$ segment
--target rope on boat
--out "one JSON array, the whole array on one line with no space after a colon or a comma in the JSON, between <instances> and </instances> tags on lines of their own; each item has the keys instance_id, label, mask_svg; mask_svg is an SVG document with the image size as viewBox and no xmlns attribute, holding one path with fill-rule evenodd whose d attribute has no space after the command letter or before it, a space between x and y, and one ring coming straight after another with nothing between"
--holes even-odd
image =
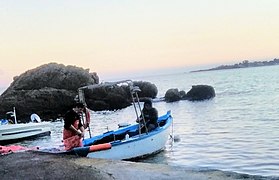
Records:
<instances>
[{"instance_id":1,"label":"rope on boat","mask_svg":"<svg viewBox=\"0 0 279 180\"><path fill-rule=\"evenodd\" d=\"M174 141L174 124L172 120L172 131L170 136L171 140L171 147L173 147Z\"/></svg>"}]
</instances>

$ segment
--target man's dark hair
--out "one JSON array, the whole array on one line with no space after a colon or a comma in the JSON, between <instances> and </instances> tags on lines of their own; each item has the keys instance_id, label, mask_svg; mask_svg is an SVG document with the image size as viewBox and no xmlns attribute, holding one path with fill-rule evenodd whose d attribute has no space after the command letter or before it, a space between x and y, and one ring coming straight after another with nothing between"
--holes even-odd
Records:
<instances>
[{"instance_id":1,"label":"man's dark hair","mask_svg":"<svg viewBox=\"0 0 279 180\"><path fill-rule=\"evenodd\" d=\"M75 107L80 108L84 108L85 107L83 103L79 102L78 101L75 105Z\"/></svg>"},{"instance_id":2,"label":"man's dark hair","mask_svg":"<svg viewBox=\"0 0 279 180\"><path fill-rule=\"evenodd\" d=\"M151 99L148 99L144 100L144 105L149 104L151 106L152 106L152 102Z\"/></svg>"}]
</instances>

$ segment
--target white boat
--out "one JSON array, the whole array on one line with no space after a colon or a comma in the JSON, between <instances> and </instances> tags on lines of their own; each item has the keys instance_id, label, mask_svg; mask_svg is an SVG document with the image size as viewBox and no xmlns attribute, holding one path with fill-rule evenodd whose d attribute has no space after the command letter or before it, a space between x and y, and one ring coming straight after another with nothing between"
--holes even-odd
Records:
<instances>
[{"instance_id":1,"label":"white boat","mask_svg":"<svg viewBox=\"0 0 279 180\"><path fill-rule=\"evenodd\" d=\"M87 157L93 158L114 159L122 160L131 159L143 158L159 152L163 150L168 139L169 139L170 129L172 123L172 119L171 112L169 111L165 115L158 118L158 122L160 126L154 130L148 133L137 134L138 130L138 124L136 124L121 128L117 130L108 132L85 140L83 142L84 146L74 151L81 150L85 147L88 147L92 145L98 145L99 143L103 144L107 143L111 144L110 148L101 149L97 151L90 152L90 147L88 151ZM128 138L126 134L128 134Z\"/></svg>"},{"instance_id":2,"label":"white boat","mask_svg":"<svg viewBox=\"0 0 279 180\"><path fill-rule=\"evenodd\" d=\"M143 158L150 155L157 153L163 150L170 136L170 128L173 121L170 110L164 115L159 117L158 120L159 127L158 127L150 132L141 133L139 129L140 125L135 122L135 124L122 127L113 131L109 131L99 135L83 140L83 147L78 147L66 152L66 153L71 154L76 154L82 156L86 156L92 158L114 159L123 160ZM132 97L133 103L137 117L142 113L138 96L136 92L141 90L137 87L134 87L132 80L126 80L113 83L106 83L94 85L83 87L79 89L79 100L85 104L85 101L83 91L85 89L91 89L96 87L107 86L113 86L116 84L128 83Z\"/></svg>"},{"instance_id":3,"label":"white boat","mask_svg":"<svg viewBox=\"0 0 279 180\"><path fill-rule=\"evenodd\" d=\"M11 143L19 141L24 139L36 137L37 136L50 135L51 131L51 127L49 122L34 123L30 122L32 123L20 124L22 123L17 124L13 124L1 125L0 128L0 144L2 145Z\"/></svg>"},{"instance_id":4,"label":"white boat","mask_svg":"<svg viewBox=\"0 0 279 180\"><path fill-rule=\"evenodd\" d=\"M17 123L15 109L14 110L13 114L12 112L12 117L14 117L14 123L16 124L3 123L0 127L0 145L3 145L12 143L20 141L25 139L32 138L39 136L50 135L51 131L51 124L48 122L40 122L40 119L37 118L37 122L23 123ZM35 115L31 116L34 117L34 116Z\"/></svg>"}]
</instances>

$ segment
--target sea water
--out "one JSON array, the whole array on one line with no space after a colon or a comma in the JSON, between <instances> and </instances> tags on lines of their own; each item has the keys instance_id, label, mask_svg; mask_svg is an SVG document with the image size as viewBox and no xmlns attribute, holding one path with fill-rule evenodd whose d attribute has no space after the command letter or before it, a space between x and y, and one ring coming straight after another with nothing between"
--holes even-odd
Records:
<instances>
[{"instance_id":1,"label":"sea water","mask_svg":"<svg viewBox=\"0 0 279 180\"><path fill-rule=\"evenodd\" d=\"M153 104L158 110L160 115L163 115L167 110L171 110L174 121L171 131L174 137L179 137L179 141L174 142L170 140L166 145L165 151L143 161L143 162L168 164L174 166L181 166L188 169L207 170L218 170L270 177L274 176L279 178L279 66L270 66L266 67L260 67L226 70L212 71L193 73L186 72L174 74L153 76L131 79L136 80L148 81L155 84L158 89L158 98L164 97L166 91L171 88L177 88L186 92L190 90L192 86L202 84L211 86L215 89L216 97L210 100L195 102L191 102L186 100L170 103L160 101ZM121 110L113 111L91 112L91 119L90 130L93 135L117 128L117 123L131 123L135 122L136 116L134 112L134 107L131 106ZM54 122L51 136L44 137L29 141L23 141L21 144L29 146L52 147L61 145L63 122ZM89 132L85 135L89 138Z\"/></svg>"}]
</instances>

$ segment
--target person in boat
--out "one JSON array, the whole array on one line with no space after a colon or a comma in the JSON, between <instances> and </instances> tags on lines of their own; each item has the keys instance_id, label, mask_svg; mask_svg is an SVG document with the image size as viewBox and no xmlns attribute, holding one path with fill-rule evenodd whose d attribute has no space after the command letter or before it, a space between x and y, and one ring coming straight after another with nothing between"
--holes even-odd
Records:
<instances>
[{"instance_id":1,"label":"person in boat","mask_svg":"<svg viewBox=\"0 0 279 180\"><path fill-rule=\"evenodd\" d=\"M84 103L76 103L73 108L66 112L66 113L64 117L64 122L63 137L63 141L65 146L65 150L69 150L75 147L81 147L82 145L82 139L84 136L84 128L81 121L80 113L82 113L83 112L85 107L83 104Z\"/></svg>"},{"instance_id":2,"label":"person in boat","mask_svg":"<svg viewBox=\"0 0 279 180\"><path fill-rule=\"evenodd\" d=\"M152 131L153 130L159 126L157 121L158 119L158 112L156 108L152 107L152 101L150 99L146 99L148 100L145 100L143 110L142 108L142 113L139 118L136 122L141 123L142 126L141 131L142 133L146 132L146 128L147 128L148 132ZM145 124L146 124L146 127L144 125ZM145 123L143 122L145 121Z\"/></svg>"},{"instance_id":3,"label":"person in boat","mask_svg":"<svg viewBox=\"0 0 279 180\"><path fill-rule=\"evenodd\" d=\"M7 117L8 124L15 124L13 119L9 117L8 119Z\"/></svg>"},{"instance_id":4,"label":"person in boat","mask_svg":"<svg viewBox=\"0 0 279 180\"><path fill-rule=\"evenodd\" d=\"M6 115L6 119L7 119L9 124L15 124L15 122L13 112L7 112Z\"/></svg>"}]
</instances>

